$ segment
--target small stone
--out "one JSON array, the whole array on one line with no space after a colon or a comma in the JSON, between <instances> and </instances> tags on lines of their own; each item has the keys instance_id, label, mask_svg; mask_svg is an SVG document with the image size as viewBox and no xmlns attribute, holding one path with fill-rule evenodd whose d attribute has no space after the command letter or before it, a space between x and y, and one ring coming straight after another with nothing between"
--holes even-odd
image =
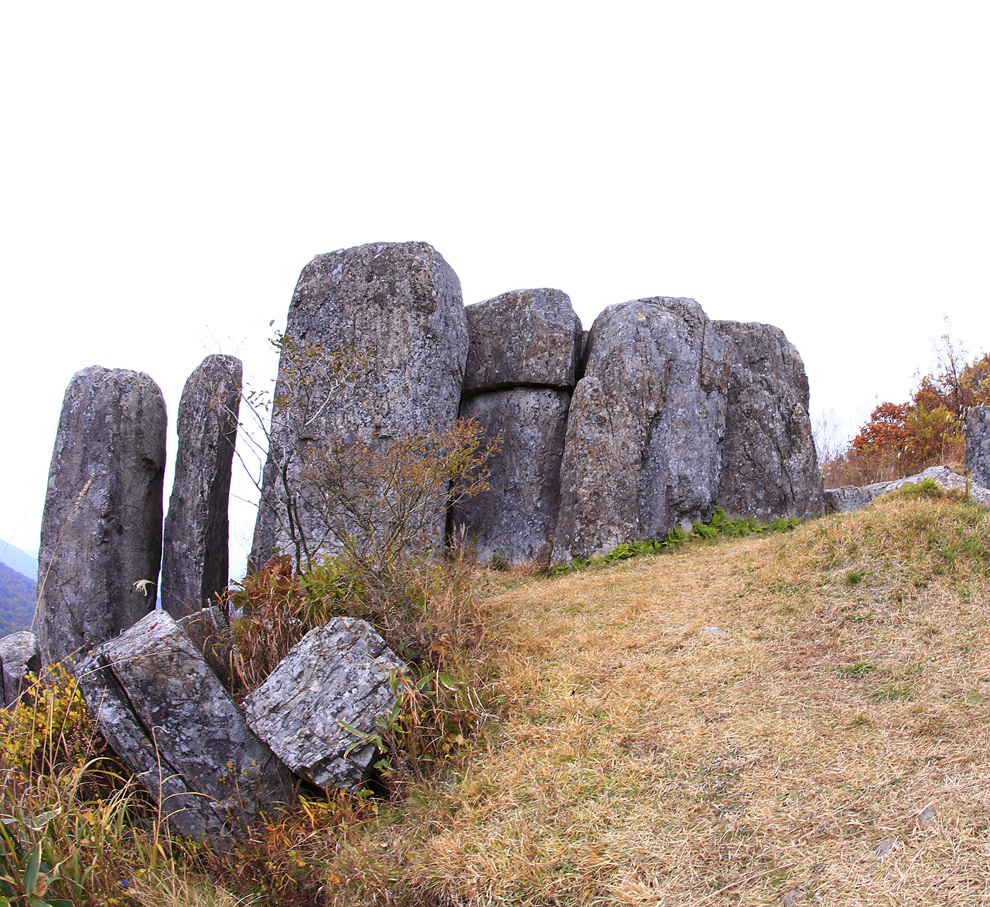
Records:
<instances>
[{"instance_id":1,"label":"small stone","mask_svg":"<svg viewBox=\"0 0 990 907\"><path fill-rule=\"evenodd\" d=\"M882 858L892 851L898 842L896 837L890 837L881 841L874 849L875 857Z\"/></svg>"},{"instance_id":2,"label":"small stone","mask_svg":"<svg viewBox=\"0 0 990 907\"><path fill-rule=\"evenodd\" d=\"M935 821L937 815L937 811L934 804L930 804L917 813L915 817L915 823L919 826L927 825Z\"/></svg>"},{"instance_id":3,"label":"small stone","mask_svg":"<svg viewBox=\"0 0 990 907\"><path fill-rule=\"evenodd\" d=\"M802 898L802 892L796 889L792 889L785 894L782 901L783 907L792 907Z\"/></svg>"}]
</instances>

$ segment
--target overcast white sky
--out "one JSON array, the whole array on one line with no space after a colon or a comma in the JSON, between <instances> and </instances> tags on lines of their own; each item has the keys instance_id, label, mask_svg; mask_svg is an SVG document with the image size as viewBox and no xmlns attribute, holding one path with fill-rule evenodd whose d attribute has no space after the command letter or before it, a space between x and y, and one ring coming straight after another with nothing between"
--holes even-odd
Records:
<instances>
[{"instance_id":1,"label":"overcast white sky","mask_svg":"<svg viewBox=\"0 0 990 907\"><path fill-rule=\"evenodd\" d=\"M0 537L36 549L49 461L63 392L74 371L93 364L145 370L163 387L173 427L184 379L208 352L234 352L258 384L274 376L275 363L265 347L271 320L280 328L300 269L315 254L377 240L431 242L459 274L467 304L516 288L550 286L567 291L587 328L605 305L650 295L693 296L712 316L780 326L802 353L810 377L813 412L830 411L852 430L879 399L906 400L916 368L927 368L945 316L973 354L990 347L987 258L990 202L990 6L984 2L636 2L515 2L105 3L5 3L0 14L0 295L3 317ZM243 507L235 518L242 548L252 520Z\"/></svg>"}]
</instances>

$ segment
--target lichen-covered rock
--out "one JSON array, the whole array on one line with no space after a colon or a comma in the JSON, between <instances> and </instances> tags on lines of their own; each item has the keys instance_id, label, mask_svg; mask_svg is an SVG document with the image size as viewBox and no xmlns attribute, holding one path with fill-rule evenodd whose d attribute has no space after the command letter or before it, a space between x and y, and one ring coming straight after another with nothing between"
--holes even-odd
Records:
<instances>
[{"instance_id":1,"label":"lichen-covered rock","mask_svg":"<svg viewBox=\"0 0 990 907\"><path fill-rule=\"evenodd\" d=\"M453 508L451 519L455 533L463 526L466 542L475 546L480 561L487 562L497 555L512 563L524 562L549 563L560 500L560 472L570 395L567 391L536 388L517 388L476 395L462 402L461 417L476 419L488 438L499 438L498 451L488 460L489 488L475 497L461 502Z\"/></svg>"},{"instance_id":2,"label":"lichen-covered rock","mask_svg":"<svg viewBox=\"0 0 990 907\"><path fill-rule=\"evenodd\" d=\"M132 371L91 367L76 373L66 390L52 457L41 534L39 574L38 634L43 662L49 664L81 653L128 628L155 607L162 541L162 498L166 448L166 410L162 393L150 376Z\"/></svg>"},{"instance_id":3,"label":"lichen-covered rock","mask_svg":"<svg viewBox=\"0 0 990 907\"><path fill-rule=\"evenodd\" d=\"M944 489L959 492L968 492L971 499L990 507L990 488L984 487L961 476L944 466L935 466L925 469L921 473L895 480L876 483L865 486L845 486L825 490L824 496L826 507L829 512L851 512L864 508L873 500L882 495L899 489L909 484L915 484L927 479L931 479Z\"/></svg>"},{"instance_id":4,"label":"lichen-covered rock","mask_svg":"<svg viewBox=\"0 0 990 907\"><path fill-rule=\"evenodd\" d=\"M186 382L180 402L177 421L178 445L173 486L165 524L161 584L162 606L176 617L199 611L227 587L229 579L228 525L228 503L241 391L242 363L234 356L212 355L205 358Z\"/></svg>"},{"instance_id":5,"label":"lichen-covered rock","mask_svg":"<svg viewBox=\"0 0 990 907\"><path fill-rule=\"evenodd\" d=\"M38 675L41 667L37 636L28 631L19 631L0 638L0 706L7 707L15 703L23 690L25 677L28 672Z\"/></svg>"},{"instance_id":6,"label":"lichen-covered rock","mask_svg":"<svg viewBox=\"0 0 990 907\"><path fill-rule=\"evenodd\" d=\"M80 689L105 739L142 785L161 806L173 827L183 836L225 847L225 841L257 821L262 811L270 812L294 800L290 776L268 748L249 728L242 713L184 631L166 611L154 611L120 636L97 647L76 668Z\"/></svg>"},{"instance_id":7,"label":"lichen-covered rock","mask_svg":"<svg viewBox=\"0 0 990 907\"><path fill-rule=\"evenodd\" d=\"M990 406L977 406L970 408L966 418L965 427L966 449L966 466L974 482L985 488L990 488Z\"/></svg>"},{"instance_id":8,"label":"lichen-covered rock","mask_svg":"<svg viewBox=\"0 0 990 907\"><path fill-rule=\"evenodd\" d=\"M191 641L224 686L229 688L231 676L230 658L231 652L230 626L225 612L219 607L215 605L177 619L177 623L186 633Z\"/></svg>"},{"instance_id":9,"label":"lichen-covered rock","mask_svg":"<svg viewBox=\"0 0 990 907\"><path fill-rule=\"evenodd\" d=\"M424 243L376 243L318 256L303 269L290 306L276 390L276 411L251 560L260 566L276 549L296 554L287 516L287 499L293 496L299 531L307 538L310 556L337 546L320 514L319 496L314 490L307 465L340 442L358 439L370 445L384 445L397 438L449 428L457 417L468 344L467 324L458 277L435 249ZM434 542L442 542L442 520L433 530ZM310 357L301 371L295 367L301 357Z\"/></svg>"},{"instance_id":10,"label":"lichen-covered rock","mask_svg":"<svg viewBox=\"0 0 990 907\"><path fill-rule=\"evenodd\" d=\"M539 386L571 390L576 383L583 333L580 321L573 309L568 295L557 289L527 289L508 292L494 298L468 306L466 310L469 330L470 344L463 384L463 394L467 396L477 392L521 386Z\"/></svg>"},{"instance_id":11,"label":"lichen-covered rock","mask_svg":"<svg viewBox=\"0 0 990 907\"><path fill-rule=\"evenodd\" d=\"M561 472L561 501L553 557L556 563L604 552L623 541L663 536L675 526L711 516L719 482L729 380L727 348L695 300L658 297L609 306L597 317L587 340L584 378L578 382L571 405Z\"/></svg>"},{"instance_id":12,"label":"lichen-covered rock","mask_svg":"<svg viewBox=\"0 0 990 907\"><path fill-rule=\"evenodd\" d=\"M731 516L768 520L786 516L813 517L824 511L823 484L814 443L809 412L809 385L800 354L777 327L762 324L715 321L714 328L727 344L731 360L731 373L718 503Z\"/></svg>"},{"instance_id":13,"label":"lichen-covered rock","mask_svg":"<svg viewBox=\"0 0 990 907\"><path fill-rule=\"evenodd\" d=\"M372 744L360 745L360 739L346 728L345 724L364 734L377 734L379 720L386 716L397 700L390 678L406 668L365 621L340 617L308 633L285 657L261 686L245 700L248 724L297 775L324 789L356 789L366 778L376 750Z\"/></svg>"}]
</instances>

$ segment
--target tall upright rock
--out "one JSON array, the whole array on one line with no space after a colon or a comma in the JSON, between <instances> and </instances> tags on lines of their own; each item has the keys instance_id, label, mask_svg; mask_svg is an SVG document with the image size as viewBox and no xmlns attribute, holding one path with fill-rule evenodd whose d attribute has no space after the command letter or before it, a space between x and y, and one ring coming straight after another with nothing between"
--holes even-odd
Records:
<instances>
[{"instance_id":1,"label":"tall upright rock","mask_svg":"<svg viewBox=\"0 0 990 907\"><path fill-rule=\"evenodd\" d=\"M162 606L174 616L180 617L201 609L227 587L229 576L229 537L228 504L242 381L242 363L234 356L212 355L206 357L187 380L181 397L177 420L178 445L173 485L164 531L161 589Z\"/></svg>"},{"instance_id":2,"label":"tall upright rock","mask_svg":"<svg viewBox=\"0 0 990 907\"><path fill-rule=\"evenodd\" d=\"M588 336L583 379L577 384L571 406L561 472L561 505L552 560L560 562L604 552L624 541L663 536L676 525L708 517L714 508L719 482L730 372L727 347L697 302L690 299L655 297L609 306L598 316Z\"/></svg>"},{"instance_id":3,"label":"tall upright rock","mask_svg":"<svg viewBox=\"0 0 990 907\"><path fill-rule=\"evenodd\" d=\"M560 502L560 470L570 397L576 382L583 337L582 327L566 293L553 289L514 290L466 308L470 339L460 416L477 420L489 439L499 439L499 448L489 461L489 490L454 507L451 518L455 531L461 528L483 562L498 556L512 562L549 562Z\"/></svg>"},{"instance_id":4,"label":"tall upright rock","mask_svg":"<svg viewBox=\"0 0 990 907\"><path fill-rule=\"evenodd\" d=\"M261 563L277 548L296 555L296 541L305 538L309 556L337 547L320 512L326 504L312 480L311 465L339 443L355 440L377 447L404 436L445 429L456 422L468 345L467 325L458 276L434 248L426 243L371 244L318 256L303 269L290 305L275 395L277 409L273 423L251 561ZM444 526L441 518L432 532L436 543L442 541Z\"/></svg>"},{"instance_id":5,"label":"tall upright rock","mask_svg":"<svg viewBox=\"0 0 990 907\"><path fill-rule=\"evenodd\" d=\"M76 373L66 390L51 463L41 534L39 561L38 637L42 658L46 665L83 652L127 629L155 607L162 543L163 482L166 451L166 407L161 391L148 375L128 370L112 370L94 366Z\"/></svg>"},{"instance_id":6,"label":"tall upright rock","mask_svg":"<svg viewBox=\"0 0 990 907\"><path fill-rule=\"evenodd\" d=\"M970 408L966 418L965 427L966 451L966 466L972 477L973 482L985 488L990 488L990 406L975 406Z\"/></svg>"},{"instance_id":7,"label":"tall upright rock","mask_svg":"<svg viewBox=\"0 0 990 907\"><path fill-rule=\"evenodd\" d=\"M727 345L732 365L718 502L730 516L753 517L764 521L787 516L813 517L824 513L823 482L817 459L809 411L809 386L801 356L779 328L764 324L715 321L714 328Z\"/></svg>"}]
</instances>

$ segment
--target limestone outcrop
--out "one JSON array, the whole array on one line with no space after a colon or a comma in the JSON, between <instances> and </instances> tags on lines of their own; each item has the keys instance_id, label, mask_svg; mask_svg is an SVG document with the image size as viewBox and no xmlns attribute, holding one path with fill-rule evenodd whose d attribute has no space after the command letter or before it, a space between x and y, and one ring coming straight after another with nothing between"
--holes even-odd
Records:
<instances>
[{"instance_id":1,"label":"limestone outcrop","mask_svg":"<svg viewBox=\"0 0 990 907\"><path fill-rule=\"evenodd\" d=\"M294 794L289 774L260 739L250 730L244 716L185 632L167 612L159 610L147 615L120 636L97 647L76 668L80 689L106 741L160 806L180 835L221 845L258 820L260 814L292 802Z\"/></svg>"},{"instance_id":2,"label":"limestone outcrop","mask_svg":"<svg viewBox=\"0 0 990 907\"><path fill-rule=\"evenodd\" d=\"M562 499L552 560L558 563L603 552L626 540L663 536L674 526L711 516L719 484L730 372L728 348L695 300L655 297L610 306L600 314L590 330L585 353L584 377L578 382L571 405L561 472Z\"/></svg>"},{"instance_id":3,"label":"limestone outcrop","mask_svg":"<svg viewBox=\"0 0 990 907\"><path fill-rule=\"evenodd\" d=\"M731 370L725 432L721 455L721 473L717 502L731 516L770 520L782 516L812 517L824 512L823 484L813 439L809 408L809 387L801 356L779 328L763 324L716 321L713 328L728 346Z\"/></svg>"},{"instance_id":4,"label":"limestone outcrop","mask_svg":"<svg viewBox=\"0 0 990 907\"><path fill-rule=\"evenodd\" d=\"M476 419L489 439L498 439L498 449L489 462L489 490L455 506L450 519L454 530L463 533L483 563L498 557L509 562L549 563L560 501L560 469L571 393L577 379L583 340L582 326L566 293L552 289L517 290L467 307L470 342L460 410L461 418Z\"/></svg>"},{"instance_id":5,"label":"limestone outcrop","mask_svg":"<svg viewBox=\"0 0 990 907\"><path fill-rule=\"evenodd\" d=\"M165 524L161 582L162 606L176 617L199 611L227 587L229 581L228 524L228 504L241 391L242 367L241 361L232 356L212 355L205 358L186 382L180 402L177 421L178 444L173 485Z\"/></svg>"},{"instance_id":6,"label":"limestone outcrop","mask_svg":"<svg viewBox=\"0 0 990 907\"><path fill-rule=\"evenodd\" d=\"M926 479L931 479L944 489L956 491L969 491L970 498L990 507L990 488L971 482L944 466L935 466L926 469L918 474L891 481L875 483L865 486L845 486L825 490L824 497L826 507L829 512L851 512L865 508L870 502L879 496Z\"/></svg>"},{"instance_id":7,"label":"limestone outcrop","mask_svg":"<svg viewBox=\"0 0 990 907\"><path fill-rule=\"evenodd\" d=\"M395 438L447 428L456 421L468 348L467 324L458 277L435 249L424 243L377 243L321 255L304 267L289 308L275 397L279 404L274 419L253 548L252 562L262 564L276 548L294 554L301 537L310 557L339 545L327 532L319 510L326 505L307 470L333 445L357 439L372 446L387 445ZM424 544L436 546L443 542L444 519L439 519Z\"/></svg>"},{"instance_id":8,"label":"limestone outcrop","mask_svg":"<svg viewBox=\"0 0 990 907\"><path fill-rule=\"evenodd\" d=\"M51 463L40 541L37 626L42 659L47 665L84 652L131 626L155 607L162 541L162 495L166 448L166 410L161 391L148 375L132 371L90 367L75 374L66 390Z\"/></svg>"},{"instance_id":9,"label":"limestone outcrop","mask_svg":"<svg viewBox=\"0 0 990 907\"><path fill-rule=\"evenodd\" d=\"M966 456L966 467L975 483L985 488L990 488L990 406L976 406L970 408L965 421Z\"/></svg>"},{"instance_id":10,"label":"limestone outcrop","mask_svg":"<svg viewBox=\"0 0 990 907\"><path fill-rule=\"evenodd\" d=\"M37 636L29 631L19 631L0 638L0 707L8 707L15 704L23 691L26 676L29 671L38 677L41 666Z\"/></svg>"}]
</instances>

